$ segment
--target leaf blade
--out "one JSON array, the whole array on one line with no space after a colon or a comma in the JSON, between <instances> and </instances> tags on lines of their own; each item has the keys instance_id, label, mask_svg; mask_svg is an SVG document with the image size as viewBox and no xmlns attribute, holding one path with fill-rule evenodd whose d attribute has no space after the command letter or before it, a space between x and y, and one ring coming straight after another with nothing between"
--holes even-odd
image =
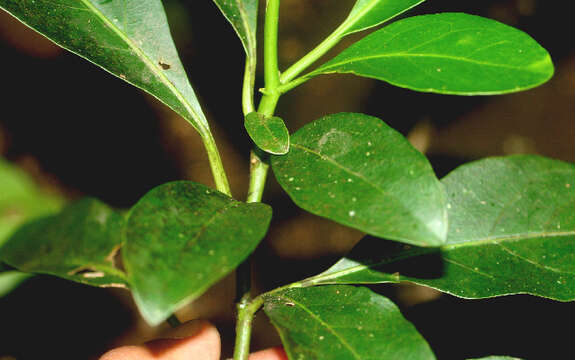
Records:
<instances>
[{"instance_id":1,"label":"leaf blade","mask_svg":"<svg viewBox=\"0 0 575 360\"><path fill-rule=\"evenodd\" d=\"M551 59L547 51L525 33L490 19L459 13L441 13L441 14L417 16L401 20L369 35L304 77L309 78L320 74L339 73L349 73L385 81L393 85L417 91L459 95L487 95L508 93L530 89L547 81L552 76L554 71Z\"/></svg>"},{"instance_id":2,"label":"leaf blade","mask_svg":"<svg viewBox=\"0 0 575 360\"><path fill-rule=\"evenodd\" d=\"M23 272L48 274L89 285L104 287L128 287L125 274L114 265L114 256L123 243L121 232L124 220L123 216L97 200L86 198L73 203L64 208L61 213L35 220L19 228L0 249L0 259L4 262Z\"/></svg>"},{"instance_id":3,"label":"leaf blade","mask_svg":"<svg viewBox=\"0 0 575 360\"><path fill-rule=\"evenodd\" d=\"M289 151L290 143L290 137L289 132L283 120L278 117L270 117L254 112L247 115L245 120L244 125L250 137L259 148L273 155L284 155Z\"/></svg>"},{"instance_id":4,"label":"leaf blade","mask_svg":"<svg viewBox=\"0 0 575 360\"><path fill-rule=\"evenodd\" d=\"M256 36L257 26L258 4L258 0L235 0L231 1L223 0L214 0L214 1L222 13L231 24L241 41L247 56L255 60L256 56Z\"/></svg>"},{"instance_id":5,"label":"leaf blade","mask_svg":"<svg viewBox=\"0 0 575 360\"><path fill-rule=\"evenodd\" d=\"M266 233L271 217L271 209L266 205L260 203L248 204L242 203L200 184L184 181L180 181L162 185L150 191L131 209L126 228L126 244L123 250L123 257L134 297L142 315L151 324L156 325L163 321L179 308L199 296L212 285L233 270L254 250Z\"/></svg>"},{"instance_id":6,"label":"leaf blade","mask_svg":"<svg viewBox=\"0 0 575 360\"><path fill-rule=\"evenodd\" d=\"M288 154L272 158L272 167L279 183L297 205L309 212L380 237L387 237L404 242L423 245L436 245L444 242L447 226L445 194L426 158L418 152L398 133L376 118L361 114L342 113L327 116L303 127L291 136L291 149Z\"/></svg>"},{"instance_id":7,"label":"leaf blade","mask_svg":"<svg viewBox=\"0 0 575 360\"><path fill-rule=\"evenodd\" d=\"M419 335L413 326L402 317L399 311L391 301L366 289L347 286L325 286L310 288L295 288L272 293L264 297L264 310L280 334L285 349L290 359L407 359L431 359L435 358L424 339Z\"/></svg>"},{"instance_id":8,"label":"leaf blade","mask_svg":"<svg viewBox=\"0 0 575 360\"><path fill-rule=\"evenodd\" d=\"M390 20L399 15L424 2L426 0L357 0L348 17L344 22L346 29L343 36L371 28Z\"/></svg>"},{"instance_id":9,"label":"leaf blade","mask_svg":"<svg viewBox=\"0 0 575 360\"><path fill-rule=\"evenodd\" d=\"M67 0L59 2L44 0L26 0L20 1L0 0L1 7L22 22L62 47L84 58L125 81L149 93L181 115L204 136L209 132L208 123L185 73L169 31L167 20L160 0L133 0L111 1L85 0Z\"/></svg>"},{"instance_id":10,"label":"leaf blade","mask_svg":"<svg viewBox=\"0 0 575 360\"><path fill-rule=\"evenodd\" d=\"M484 298L515 294L529 294L564 301L575 300L575 221L570 209L575 200L575 194L571 189L571 182L575 175L575 165L536 156L513 156L505 158L495 158L478 161L458 168L442 180L448 192L450 207L450 227L447 244L437 249L431 249L412 247L408 249L397 244L384 244L376 239L365 239L347 256L327 271L309 279L312 284L361 282L370 283L408 281L433 288L462 298ZM425 264L418 270L411 270L415 264ZM373 254L386 254L384 258Z\"/></svg>"}]
</instances>

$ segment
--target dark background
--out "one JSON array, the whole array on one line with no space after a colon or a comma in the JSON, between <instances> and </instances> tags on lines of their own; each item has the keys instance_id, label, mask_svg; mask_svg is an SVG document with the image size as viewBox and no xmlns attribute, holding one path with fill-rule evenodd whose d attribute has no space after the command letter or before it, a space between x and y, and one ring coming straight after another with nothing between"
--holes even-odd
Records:
<instances>
[{"instance_id":1,"label":"dark background","mask_svg":"<svg viewBox=\"0 0 575 360\"><path fill-rule=\"evenodd\" d=\"M128 207L152 187L174 179L190 179L211 185L209 167L198 136L190 126L156 101L82 59L57 48L2 12L0 16L0 59L2 66L2 96L0 118L0 154L29 172L43 188L71 199L86 195L95 196L115 206ZM517 153L535 153L575 162L575 124L575 47L571 14L565 2L537 0L452 1L429 0L408 15L449 11L461 11L493 18L526 31L550 51L556 66L556 76L545 86L523 93L494 97L459 97L417 93L369 80L346 76L325 76L313 80L283 97L277 110L292 132L322 115L344 111L362 112L379 117L404 134L427 154L440 177L458 165L480 157ZM462 300L419 287L386 285L373 288L392 298L427 339L439 359L461 359L498 354L533 359L570 358L569 329L575 314L575 305L526 296L516 296L485 300ZM0 355L11 355L18 359L93 359L110 347L151 338L163 329L149 329L139 318L127 293L91 288L48 277L36 277L0 301ZM211 0L182 1L164 1L180 54L220 144L235 197L245 198L250 142L243 128L240 99L244 49ZM256 286L260 291L317 273L331 264L361 238L362 234L300 211L270 178L264 201L274 206L274 220L268 237L255 254ZM349 0L282 0L280 60L284 67L301 57L335 27L355 1ZM225 354L229 355L233 331L233 278L229 276L179 315L185 319L200 317L211 319L223 333ZM280 343L263 314L257 318L253 344L254 350ZM348 38L335 51L351 43Z\"/></svg>"}]
</instances>

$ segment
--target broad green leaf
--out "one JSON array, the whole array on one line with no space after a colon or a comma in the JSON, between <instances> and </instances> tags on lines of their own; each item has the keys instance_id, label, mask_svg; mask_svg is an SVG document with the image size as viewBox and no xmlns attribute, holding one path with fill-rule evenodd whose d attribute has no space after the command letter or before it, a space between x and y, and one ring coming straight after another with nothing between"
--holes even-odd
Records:
<instances>
[{"instance_id":1,"label":"broad green leaf","mask_svg":"<svg viewBox=\"0 0 575 360\"><path fill-rule=\"evenodd\" d=\"M255 248L265 235L271 219L271 208L264 204L258 203L248 204L236 201L225 195L200 184L186 181L180 181L162 185L150 191L131 209L126 228L126 244L122 252L134 298L144 318L152 325L156 325L168 318L170 314L199 296L212 285L236 268Z\"/></svg>"},{"instance_id":2,"label":"broad green leaf","mask_svg":"<svg viewBox=\"0 0 575 360\"><path fill-rule=\"evenodd\" d=\"M522 156L492 158L471 163L458 168L442 180L448 194L450 227L446 244L437 249L404 246L382 242L377 239L366 238L345 258L322 274L307 280L307 284L338 283L374 283L404 280L427 286L458 296L468 298L483 298L504 295L524 293L565 301L575 300L575 184L575 165L536 156Z\"/></svg>"},{"instance_id":3,"label":"broad green leaf","mask_svg":"<svg viewBox=\"0 0 575 360\"><path fill-rule=\"evenodd\" d=\"M19 169L0 158L0 246L4 243L13 232L22 224L34 218L57 212L61 206L62 200L55 196L47 195L40 191L29 176Z\"/></svg>"},{"instance_id":4,"label":"broad green leaf","mask_svg":"<svg viewBox=\"0 0 575 360\"><path fill-rule=\"evenodd\" d=\"M114 265L114 257L122 244L121 232L124 221L123 216L114 211L104 204L94 199L83 199L64 208L60 214L38 219L24 225L10 237L0 250L0 260L23 272L32 273L50 274L89 285L107 287L127 287L125 274Z\"/></svg>"},{"instance_id":5,"label":"broad green leaf","mask_svg":"<svg viewBox=\"0 0 575 360\"><path fill-rule=\"evenodd\" d=\"M364 30L381 24L395 17L425 1L426 0L357 0L348 17L343 24L346 30L345 29L344 35Z\"/></svg>"},{"instance_id":6,"label":"broad green leaf","mask_svg":"<svg viewBox=\"0 0 575 360\"><path fill-rule=\"evenodd\" d=\"M171 36L161 0L0 0L0 6L18 19L64 48L83 57L113 74L153 95L186 119L204 136L209 132L207 122L181 63Z\"/></svg>"},{"instance_id":7,"label":"broad green leaf","mask_svg":"<svg viewBox=\"0 0 575 360\"><path fill-rule=\"evenodd\" d=\"M411 323L404 319L397 307L388 299L362 287L342 286L323 286L307 288L295 288L272 293L264 297L264 309L281 336L282 342L290 360L341 360L354 359L369 360L394 359L401 360L410 359L415 360L436 359L428 345Z\"/></svg>"},{"instance_id":8,"label":"broad green leaf","mask_svg":"<svg viewBox=\"0 0 575 360\"><path fill-rule=\"evenodd\" d=\"M25 280L31 277L31 275L16 271L7 271L5 272L0 272L0 298L8 294L13 290Z\"/></svg>"},{"instance_id":9,"label":"broad green leaf","mask_svg":"<svg viewBox=\"0 0 575 360\"><path fill-rule=\"evenodd\" d=\"M257 55L256 50L257 38L256 40L257 30L258 0L214 0L214 1L220 10L233 27L240 39L242 43L247 55L255 61Z\"/></svg>"},{"instance_id":10,"label":"broad green leaf","mask_svg":"<svg viewBox=\"0 0 575 360\"><path fill-rule=\"evenodd\" d=\"M281 155L285 154L289 151L290 143L290 137L289 132L285 125L284 121L278 117L270 117L253 112L247 115L245 120L244 125L250 137L258 147L266 152L277 155Z\"/></svg>"},{"instance_id":11,"label":"broad green leaf","mask_svg":"<svg viewBox=\"0 0 575 360\"><path fill-rule=\"evenodd\" d=\"M427 159L407 142L404 137L377 118L361 114L342 113L327 116L303 127L291 137L290 152L286 155L271 158L273 169L279 183L297 205L308 211L373 235L419 245L438 245L444 242L447 230L446 196Z\"/></svg>"},{"instance_id":12,"label":"broad green leaf","mask_svg":"<svg viewBox=\"0 0 575 360\"><path fill-rule=\"evenodd\" d=\"M499 94L519 91L531 88L546 82L552 75L554 70L550 56L538 43L525 33L496 21L476 16L459 13L442 13L433 15L416 16L398 21L365 37L305 77L331 73L349 73L382 80L394 85L420 91L462 95Z\"/></svg>"}]
</instances>

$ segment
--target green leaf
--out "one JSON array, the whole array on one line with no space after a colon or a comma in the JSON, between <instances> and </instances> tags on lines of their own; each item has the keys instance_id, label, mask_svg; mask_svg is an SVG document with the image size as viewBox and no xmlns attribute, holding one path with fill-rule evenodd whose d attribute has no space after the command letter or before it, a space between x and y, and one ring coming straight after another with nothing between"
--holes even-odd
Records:
<instances>
[{"instance_id":1,"label":"green leaf","mask_svg":"<svg viewBox=\"0 0 575 360\"><path fill-rule=\"evenodd\" d=\"M4 243L13 232L21 225L26 222L35 218L57 212L61 206L62 200L54 196L48 195L40 191L29 176L19 169L13 166L6 161L0 158L0 246Z\"/></svg>"},{"instance_id":2,"label":"green leaf","mask_svg":"<svg viewBox=\"0 0 575 360\"><path fill-rule=\"evenodd\" d=\"M346 29L343 35L345 35L364 30L381 24L424 2L426 0L357 0L348 17L343 23L343 27Z\"/></svg>"},{"instance_id":3,"label":"green leaf","mask_svg":"<svg viewBox=\"0 0 575 360\"><path fill-rule=\"evenodd\" d=\"M290 137L289 132L283 120L278 117L270 117L254 112L247 115L245 120L244 125L250 137L258 147L266 152L277 155L281 155L285 154L289 151L290 143Z\"/></svg>"},{"instance_id":4,"label":"green leaf","mask_svg":"<svg viewBox=\"0 0 575 360\"><path fill-rule=\"evenodd\" d=\"M94 199L83 199L68 206L59 214L35 220L21 227L0 249L0 260L23 272L49 274L89 285L107 287L127 287L125 274L114 265L114 257L122 244L121 230L124 222L123 216L114 211L104 204Z\"/></svg>"},{"instance_id":5,"label":"green leaf","mask_svg":"<svg viewBox=\"0 0 575 360\"><path fill-rule=\"evenodd\" d=\"M257 39L256 41L257 30L258 0L214 0L214 1L222 13L230 23L238 35L249 58L251 58L255 61L257 55L256 52Z\"/></svg>"},{"instance_id":6,"label":"green leaf","mask_svg":"<svg viewBox=\"0 0 575 360\"><path fill-rule=\"evenodd\" d=\"M194 300L212 285L236 268L256 247L265 235L271 219L271 208L264 204L258 203L248 204L236 201L225 195L200 184L186 181L180 181L162 185L149 192L131 209L126 228L126 245L123 250L124 261L135 300L144 318L152 325L157 325L182 306Z\"/></svg>"},{"instance_id":7,"label":"green leaf","mask_svg":"<svg viewBox=\"0 0 575 360\"><path fill-rule=\"evenodd\" d=\"M7 271L5 272L0 272L0 298L1 298L9 293L22 283L22 282L31 277L32 275L23 273L16 271Z\"/></svg>"},{"instance_id":8,"label":"green leaf","mask_svg":"<svg viewBox=\"0 0 575 360\"><path fill-rule=\"evenodd\" d=\"M291 360L335 359L339 360L354 359L370 360L393 359L401 360L408 359L419 360L435 358L428 345L411 323L405 320L398 309L390 300L373 292L366 288L347 286L321 286L323 287L295 288L271 293L265 296L264 310L280 334L286 352Z\"/></svg>"},{"instance_id":9,"label":"green leaf","mask_svg":"<svg viewBox=\"0 0 575 360\"><path fill-rule=\"evenodd\" d=\"M209 134L208 124L184 70L171 36L161 0L0 0L0 6L18 19L64 48L83 57L113 74L153 95L186 119L203 135Z\"/></svg>"},{"instance_id":10,"label":"green leaf","mask_svg":"<svg viewBox=\"0 0 575 360\"><path fill-rule=\"evenodd\" d=\"M361 114L342 113L327 116L303 127L292 136L290 151L287 155L272 158L272 164L277 180L297 205L308 211L373 235L419 245L438 245L444 242L447 230L446 196L427 159L413 147L404 137L377 118Z\"/></svg>"},{"instance_id":11,"label":"green leaf","mask_svg":"<svg viewBox=\"0 0 575 360\"><path fill-rule=\"evenodd\" d=\"M359 41L305 77L331 73L349 73L382 80L394 85L419 91L463 95L480 95L510 93L535 87L547 81L552 75L554 70L550 55L538 43L525 33L496 21L476 16L459 13L441 13L441 14L418 16L400 20L373 33Z\"/></svg>"},{"instance_id":12,"label":"green leaf","mask_svg":"<svg viewBox=\"0 0 575 360\"><path fill-rule=\"evenodd\" d=\"M447 243L438 249L402 246L368 238L363 240L348 256L322 274L307 280L307 284L342 283L374 283L404 280L427 286L458 296L468 298L481 298L522 293L535 295L563 301L575 300L575 216L573 209L575 202L575 165L541 157L524 155L501 158L492 158L471 163L458 168L442 180L448 194L450 224Z\"/></svg>"}]
</instances>

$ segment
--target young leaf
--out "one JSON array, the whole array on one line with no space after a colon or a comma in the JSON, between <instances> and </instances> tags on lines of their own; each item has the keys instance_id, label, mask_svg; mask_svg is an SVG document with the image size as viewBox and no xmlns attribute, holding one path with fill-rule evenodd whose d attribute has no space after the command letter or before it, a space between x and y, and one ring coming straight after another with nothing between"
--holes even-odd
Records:
<instances>
[{"instance_id":1,"label":"young leaf","mask_svg":"<svg viewBox=\"0 0 575 360\"><path fill-rule=\"evenodd\" d=\"M259 148L271 154L280 155L286 154L289 150L290 144L290 137L289 132L285 125L284 121L278 117L269 117L254 112L247 115L245 120L244 125L250 137Z\"/></svg>"},{"instance_id":2,"label":"young leaf","mask_svg":"<svg viewBox=\"0 0 575 360\"><path fill-rule=\"evenodd\" d=\"M35 218L57 212L61 208L62 200L56 197L45 194L41 192L30 178L21 170L11 165L0 157L0 246L4 243L13 232L22 224Z\"/></svg>"},{"instance_id":3,"label":"young leaf","mask_svg":"<svg viewBox=\"0 0 575 360\"><path fill-rule=\"evenodd\" d=\"M340 283L374 283L404 280L427 286L458 296L468 298L482 298L512 294L525 293L563 301L575 300L575 216L572 210L575 202L575 165L536 156L514 156L505 158L495 158L478 161L458 168L442 180L448 193L450 227L446 244L437 249L407 247L396 244L384 244L378 239L365 239L345 258L322 274L307 280L307 284Z\"/></svg>"},{"instance_id":4,"label":"young leaf","mask_svg":"<svg viewBox=\"0 0 575 360\"><path fill-rule=\"evenodd\" d=\"M0 7L57 44L81 56L117 76L154 96L185 118L203 135L207 135L209 131L207 122L181 63L171 36L161 0L17 0L0 0Z\"/></svg>"},{"instance_id":5,"label":"young leaf","mask_svg":"<svg viewBox=\"0 0 575 360\"><path fill-rule=\"evenodd\" d=\"M22 226L0 249L0 260L23 272L49 274L89 285L107 287L111 286L122 287L127 287L125 274L114 265L114 257L122 243L121 232L124 221L123 216L115 212L104 204L94 199L84 199L65 207L60 214L39 219Z\"/></svg>"},{"instance_id":6,"label":"young leaf","mask_svg":"<svg viewBox=\"0 0 575 360\"><path fill-rule=\"evenodd\" d=\"M200 184L186 181L180 181L162 185L149 192L131 209L126 228L126 245L123 250L124 261L136 303L145 319L152 325L156 325L168 318L170 314L199 296L212 285L237 267L255 248L265 235L271 218L271 208L261 203L248 204L236 201L225 195Z\"/></svg>"},{"instance_id":7,"label":"young leaf","mask_svg":"<svg viewBox=\"0 0 575 360\"><path fill-rule=\"evenodd\" d=\"M344 35L364 30L381 24L424 2L426 0L357 0L348 17L344 22L345 31Z\"/></svg>"},{"instance_id":8,"label":"young leaf","mask_svg":"<svg viewBox=\"0 0 575 360\"><path fill-rule=\"evenodd\" d=\"M406 139L379 119L362 114L342 113L325 117L303 127L291 137L291 151L286 155L271 158L273 169L279 183L297 205L310 212L379 237L384 237L408 243L422 245L438 245L444 242L447 230L446 196L427 159L408 143Z\"/></svg>"},{"instance_id":9,"label":"young leaf","mask_svg":"<svg viewBox=\"0 0 575 360\"><path fill-rule=\"evenodd\" d=\"M394 85L420 91L462 95L500 94L525 90L539 85L547 81L553 74L553 64L547 51L528 35L516 29L490 19L459 13L441 13L441 14L418 16L400 20L362 39L314 71L303 78L308 78L319 74L338 73L349 73L382 80Z\"/></svg>"},{"instance_id":10,"label":"young leaf","mask_svg":"<svg viewBox=\"0 0 575 360\"><path fill-rule=\"evenodd\" d=\"M399 360L410 359L417 360L436 359L428 345L411 323L405 320L395 305L388 299L362 287L342 286L323 286L319 287L288 289L265 296L264 310L280 334L285 349L290 359L359 359L366 360L395 359Z\"/></svg>"}]
</instances>

